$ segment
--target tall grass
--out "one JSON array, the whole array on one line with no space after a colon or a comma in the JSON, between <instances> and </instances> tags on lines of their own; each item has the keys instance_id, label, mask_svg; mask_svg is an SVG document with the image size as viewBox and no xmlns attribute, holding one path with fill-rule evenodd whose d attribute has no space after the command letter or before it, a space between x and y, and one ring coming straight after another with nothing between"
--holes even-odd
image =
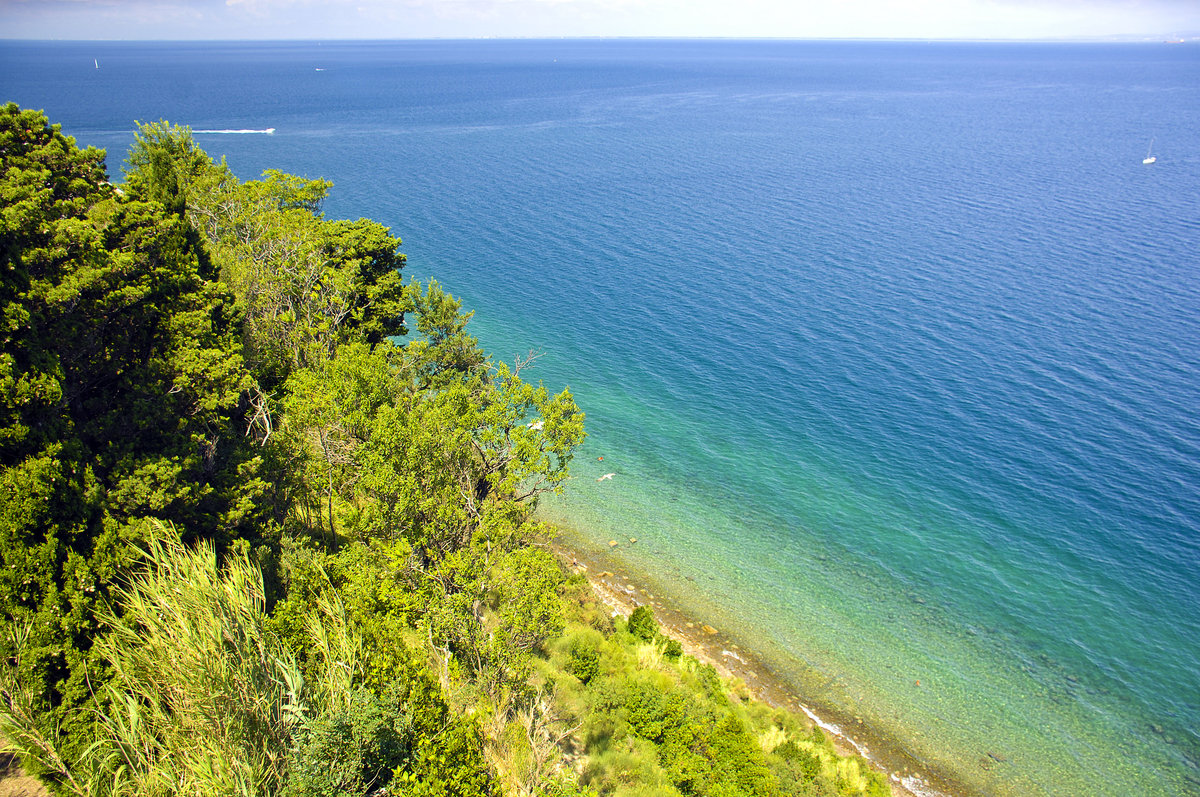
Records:
<instances>
[{"instance_id":1,"label":"tall grass","mask_svg":"<svg viewBox=\"0 0 1200 797\"><path fill-rule=\"evenodd\" d=\"M214 546L203 542L192 549L167 536L152 539L143 554L145 567L118 596L125 613L103 612L100 621L107 631L96 646L114 674L106 686L109 709L98 713L102 732L84 764L98 790L109 795L270 795L280 790L286 775L290 734L304 713L301 694L305 683L293 658L264 626L266 605L262 572L244 556L233 556L219 568Z\"/></svg>"},{"instance_id":2,"label":"tall grass","mask_svg":"<svg viewBox=\"0 0 1200 797\"><path fill-rule=\"evenodd\" d=\"M213 545L205 542L190 550L176 539L155 538L144 553L145 567L118 596L125 609L122 617L111 611L101 616L108 631L96 645L114 672L106 687L111 708L99 715L103 733L91 752L90 768L107 774L103 791L112 795L270 795L279 791L285 779L291 732L304 715L303 680L295 660L265 627L265 598L261 571L243 555L232 557L220 568Z\"/></svg>"},{"instance_id":3,"label":"tall grass","mask_svg":"<svg viewBox=\"0 0 1200 797\"><path fill-rule=\"evenodd\" d=\"M305 717L303 678L293 657L265 626L265 597L261 571L244 555L231 556L220 568L213 544L204 542L189 550L170 530L158 529L142 552L142 568L116 596L123 612L109 608L98 613L102 635L95 644L96 653L109 665L111 676L96 696L96 740L79 758L69 759L56 748L57 738L38 731L35 697L7 684L0 688L0 730L8 749L37 764L62 793L84 797L250 795L277 795L286 779L291 733Z\"/></svg>"}]
</instances>

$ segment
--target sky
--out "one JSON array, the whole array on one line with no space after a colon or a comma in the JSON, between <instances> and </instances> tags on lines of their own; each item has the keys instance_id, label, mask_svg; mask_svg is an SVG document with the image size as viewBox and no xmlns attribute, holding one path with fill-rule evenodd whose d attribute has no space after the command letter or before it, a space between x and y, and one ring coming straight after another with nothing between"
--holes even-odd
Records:
<instances>
[{"instance_id":1,"label":"sky","mask_svg":"<svg viewBox=\"0 0 1200 797\"><path fill-rule=\"evenodd\" d=\"M347 39L624 36L647 37L709 37L1003 39L1139 37L1151 40L1200 35L1200 0L0 0L0 38L69 39Z\"/></svg>"}]
</instances>

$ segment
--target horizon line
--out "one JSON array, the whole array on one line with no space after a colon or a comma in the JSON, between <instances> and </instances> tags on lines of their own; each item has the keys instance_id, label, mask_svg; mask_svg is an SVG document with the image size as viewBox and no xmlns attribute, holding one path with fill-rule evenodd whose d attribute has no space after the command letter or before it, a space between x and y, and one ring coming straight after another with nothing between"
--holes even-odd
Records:
<instances>
[{"instance_id":1,"label":"horizon line","mask_svg":"<svg viewBox=\"0 0 1200 797\"><path fill-rule=\"evenodd\" d=\"M13 37L0 34L0 42L104 43L200 43L209 42L218 43L243 42L247 43L286 42L303 43L352 42L485 41L766 41L789 42L877 42L954 43L1191 43L1200 42L1200 31L1183 34L1118 34L1045 37L853 37L729 36L612 35L504 36L425 36L403 37L286 37L272 38L250 37L218 38L205 37L191 38L69 38Z\"/></svg>"}]
</instances>

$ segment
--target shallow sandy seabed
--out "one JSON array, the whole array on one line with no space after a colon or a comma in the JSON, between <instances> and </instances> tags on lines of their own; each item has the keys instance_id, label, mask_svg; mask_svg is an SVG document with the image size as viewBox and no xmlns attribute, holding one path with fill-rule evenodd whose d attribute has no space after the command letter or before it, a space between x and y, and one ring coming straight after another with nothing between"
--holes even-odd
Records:
<instances>
[{"instance_id":1,"label":"shallow sandy seabed","mask_svg":"<svg viewBox=\"0 0 1200 797\"><path fill-rule=\"evenodd\" d=\"M797 695L789 684L760 662L754 655L726 637L722 631L686 614L640 586L611 560L577 550L559 539L552 546L570 571L586 576L600 599L613 610L626 617L639 605L650 605L663 634L680 642L686 654L711 665L724 677L741 681L755 698L772 706L803 714L826 731L841 755L861 754L886 776L896 797L966 797L971 793L950 778L922 770L918 763L900 753L880 755L879 750L888 744L866 727L849 733L844 729L862 721L852 717L832 718L832 710L811 708Z\"/></svg>"}]
</instances>

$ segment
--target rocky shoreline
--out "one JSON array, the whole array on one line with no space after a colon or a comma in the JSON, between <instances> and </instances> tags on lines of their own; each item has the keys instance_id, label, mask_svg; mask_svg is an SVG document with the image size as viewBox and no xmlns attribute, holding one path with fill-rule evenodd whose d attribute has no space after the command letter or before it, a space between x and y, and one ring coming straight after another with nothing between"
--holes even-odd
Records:
<instances>
[{"instance_id":1,"label":"rocky shoreline","mask_svg":"<svg viewBox=\"0 0 1200 797\"><path fill-rule=\"evenodd\" d=\"M599 598L615 612L628 616L637 606L647 605L652 608L663 634L677 640L686 654L711 665L724 677L742 682L753 697L772 706L803 714L826 731L841 755L860 755L885 774L896 797L968 797L969 792L950 778L927 770L909 756L897 751L880 752L887 749L886 742L861 724L859 717L834 718L830 709L815 709L804 702L788 683L721 630L689 615L640 584L612 558L571 545L560 538L552 546L568 569L587 578ZM852 733L844 729L855 725L861 726ZM618 548L615 540L610 547Z\"/></svg>"}]
</instances>

